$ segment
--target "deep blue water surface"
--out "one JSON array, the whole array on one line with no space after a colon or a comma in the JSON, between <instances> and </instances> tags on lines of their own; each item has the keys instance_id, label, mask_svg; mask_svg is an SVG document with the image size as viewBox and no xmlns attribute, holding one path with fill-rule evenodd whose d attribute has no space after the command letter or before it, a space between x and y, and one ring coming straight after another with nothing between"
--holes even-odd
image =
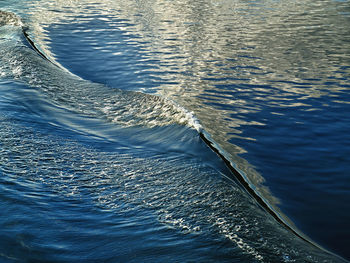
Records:
<instances>
[{"instance_id":1,"label":"deep blue water surface","mask_svg":"<svg viewBox=\"0 0 350 263\"><path fill-rule=\"evenodd\" d=\"M349 259L350 217L350 1L210 1L148 1L81 1L1 0L0 8L0 27L0 262L343 262ZM220 152L220 157L199 136L203 133ZM241 174L239 178L226 166L227 161ZM247 184L238 183L242 178Z\"/></svg>"}]
</instances>

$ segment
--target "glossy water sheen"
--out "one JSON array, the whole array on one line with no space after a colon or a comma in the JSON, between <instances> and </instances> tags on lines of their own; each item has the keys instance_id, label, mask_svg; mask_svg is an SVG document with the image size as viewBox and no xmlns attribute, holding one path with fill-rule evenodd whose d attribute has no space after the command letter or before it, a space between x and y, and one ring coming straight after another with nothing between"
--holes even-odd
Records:
<instances>
[{"instance_id":1,"label":"glossy water sheen","mask_svg":"<svg viewBox=\"0 0 350 263\"><path fill-rule=\"evenodd\" d=\"M304 241L280 224L243 189L219 157L214 154L200 138L197 130L204 129L239 170L254 189L279 215L299 233L328 250L349 259L350 221L350 133L350 1L344 1L169 1L94 1L90 0L18 1L0 1L0 9L16 13L19 17L1 14L0 27L0 262L289 262L342 262L340 258ZM33 49L23 35L22 25L28 28L28 33L35 45L49 60L45 59Z\"/></svg>"}]
</instances>

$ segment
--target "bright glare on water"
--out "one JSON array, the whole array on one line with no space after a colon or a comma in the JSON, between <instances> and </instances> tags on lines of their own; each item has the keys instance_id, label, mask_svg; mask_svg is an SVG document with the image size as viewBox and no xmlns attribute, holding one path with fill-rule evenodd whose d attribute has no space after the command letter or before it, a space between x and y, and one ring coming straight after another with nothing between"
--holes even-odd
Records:
<instances>
[{"instance_id":1,"label":"bright glare on water","mask_svg":"<svg viewBox=\"0 0 350 263\"><path fill-rule=\"evenodd\" d=\"M210 0L188 1L138 1L2 0L0 6L0 193L0 262L341 262L349 260L350 220L350 1L274 1ZM220 153L219 157L200 136L202 131ZM240 173L240 177L230 171L233 166Z\"/></svg>"}]
</instances>

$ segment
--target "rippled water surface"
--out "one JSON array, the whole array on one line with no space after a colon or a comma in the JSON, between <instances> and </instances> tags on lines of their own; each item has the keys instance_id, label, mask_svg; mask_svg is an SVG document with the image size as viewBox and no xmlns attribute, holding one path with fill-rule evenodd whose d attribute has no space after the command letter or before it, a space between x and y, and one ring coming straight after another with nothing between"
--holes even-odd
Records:
<instances>
[{"instance_id":1,"label":"rippled water surface","mask_svg":"<svg viewBox=\"0 0 350 263\"><path fill-rule=\"evenodd\" d=\"M0 222L0 262L342 262L349 258L350 222L350 35L350 1L213 1L209 0L189 1L134 1L2 0L0 6L0 29ZM199 135L204 134L221 154L216 154ZM230 171L232 166L241 176Z\"/></svg>"}]
</instances>

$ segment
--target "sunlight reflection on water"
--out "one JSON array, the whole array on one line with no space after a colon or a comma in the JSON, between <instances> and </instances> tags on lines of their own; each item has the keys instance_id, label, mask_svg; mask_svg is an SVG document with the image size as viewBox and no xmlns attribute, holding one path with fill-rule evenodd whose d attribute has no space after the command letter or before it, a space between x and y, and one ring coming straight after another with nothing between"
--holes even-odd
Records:
<instances>
[{"instance_id":1,"label":"sunlight reflection on water","mask_svg":"<svg viewBox=\"0 0 350 263\"><path fill-rule=\"evenodd\" d=\"M348 181L350 139L348 133L350 54L349 43L350 29L348 1L307 2L303 1L223 1L219 2L207 1L104 1L100 3L85 1L27 1L28 10L22 10L24 19L28 22L31 28L30 34L48 57L82 78L104 84L110 87L157 94L173 100L196 115L204 127L263 195L291 218L299 228L321 244L344 255L348 255L345 241L349 236L350 209L348 204L350 185ZM111 108L105 106L100 110L108 112Z\"/></svg>"}]
</instances>

